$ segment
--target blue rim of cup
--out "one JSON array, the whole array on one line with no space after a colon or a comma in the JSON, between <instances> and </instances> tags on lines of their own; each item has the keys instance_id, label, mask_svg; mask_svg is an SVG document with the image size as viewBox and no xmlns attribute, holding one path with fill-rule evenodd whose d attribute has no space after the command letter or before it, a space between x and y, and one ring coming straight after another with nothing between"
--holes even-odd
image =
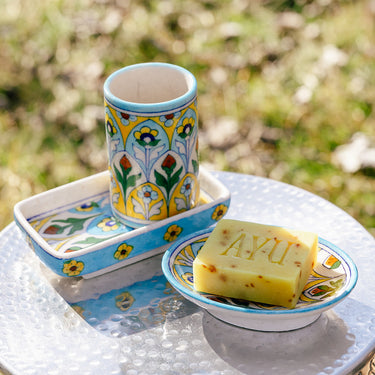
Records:
<instances>
[{"instance_id":1,"label":"blue rim of cup","mask_svg":"<svg viewBox=\"0 0 375 375\"><path fill-rule=\"evenodd\" d=\"M127 66L116 71L107 78L104 84L104 97L108 104L121 111L125 111L130 113L153 114L161 114L170 111L177 111L189 105L196 99L197 93L197 82L194 76L191 72L180 66L168 63L154 62L147 63L141 63ZM188 90L182 95L174 99L168 101L155 103L139 103L122 100L113 94L110 89L111 82L117 77L125 72L146 67L152 67L150 66L159 67L167 67L181 72L185 76L189 86Z\"/></svg>"}]
</instances>

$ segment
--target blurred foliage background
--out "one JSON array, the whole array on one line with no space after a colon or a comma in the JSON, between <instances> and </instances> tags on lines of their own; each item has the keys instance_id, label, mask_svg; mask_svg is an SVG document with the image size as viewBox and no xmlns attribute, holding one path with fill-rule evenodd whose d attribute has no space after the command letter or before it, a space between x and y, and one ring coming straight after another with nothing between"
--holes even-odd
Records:
<instances>
[{"instance_id":1,"label":"blurred foliage background","mask_svg":"<svg viewBox=\"0 0 375 375\"><path fill-rule=\"evenodd\" d=\"M233 0L42 0L35 2L24 0L0 0L0 229L12 221L13 204L27 197L106 169L107 157L105 142L102 86L106 77L115 70L130 64L148 61L164 61L184 66L195 74L198 80L199 98L200 152L202 164L210 168L264 176L298 186L319 195L342 208L375 235L375 170L370 164L349 170L337 160L337 151L359 133L375 147L375 0L348 1L328 0L271 0L265 1Z\"/></svg>"}]
</instances>

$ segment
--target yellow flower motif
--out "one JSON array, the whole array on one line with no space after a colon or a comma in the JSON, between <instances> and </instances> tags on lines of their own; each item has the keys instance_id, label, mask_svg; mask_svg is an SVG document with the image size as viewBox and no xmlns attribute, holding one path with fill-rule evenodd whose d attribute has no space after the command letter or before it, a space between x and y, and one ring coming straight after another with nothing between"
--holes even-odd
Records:
<instances>
[{"instance_id":1,"label":"yellow flower motif","mask_svg":"<svg viewBox=\"0 0 375 375\"><path fill-rule=\"evenodd\" d=\"M82 271L84 267L84 263L80 261L72 260L70 261L68 261L64 262L63 271L67 276L78 276Z\"/></svg>"},{"instance_id":2,"label":"yellow flower motif","mask_svg":"<svg viewBox=\"0 0 375 375\"><path fill-rule=\"evenodd\" d=\"M226 214L228 207L223 204L219 204L221 205L218 205L212 215L212 219L218 221Z\"/></svg>"},{"instance_id":3,"label":"yellow flower motif","mask_svg":"<svg viewBox=\"0 0 375 375\"><path fill-rule=\"evenodd\" d=\"M141 140L146 142L147 143L148 143L146 139L150 137L150 141L156 139L154 138L158 135L158 131L154 129L152 130L147 126L143 126L140 131L136 131L134 134L134 136L137 140Z\"/></svg>"},{"instance_id":4,"label":"yellow flower motif","mask_svg":"<svg viewBox=\"0 0 375 375\"><path fill-rule=\"evenodd\" d=\"M169 242L175 241L182 231L182 228L175 224L174 224L170 226L164 236L164 240L168 241Z\"/></svg>"},{"instance_id":5,"label":"yellow flower motif","mask_svg":"<svg viewBox=\"0 0 375 375\"><path fill-rule=\"evenodd\" d=\"M104 218L101 222L97 224L98 227L105 232L116 230L119 228L119 224L118 223L115 219L107 217L108 218Z\"/></svg>"},{"instance_id":6,"label":"yellow flower motif","mask_svg":"<svg viewBox=\"0 0 375 375\"><path fill-rule=\"evenodd\" d=\"M185 138L191 134L193 130L195 122L195 119L191 117L192 118L185 118L183 121L182 125L177 128L177 132L181 138Z\"/></svg>"},{"instance_id":7,"label":"yellow flower motif","mask_svg":"<svg viewBox=\"0 0 375 375\"><path fill-rule=\"evenodd\" d=\"M125 259L130 253L133 249L133 246L129 245L126 244L126 243L122 243L117 249L117 250L114 255L114 258L121 260Z\"/></svg>"},{"instance_id":8,"label":"yellow flower motif","mask_svg":"<svg viewBox=\"0 0 375 375\"><path fill-rule=\"evenodd\" d=\"M107 130L110 135L111 136L112 136L117 133L116 127L113 124L112 118L111 120L107 114L106 116L106 124Z\"/></svg>"}]
</instances>

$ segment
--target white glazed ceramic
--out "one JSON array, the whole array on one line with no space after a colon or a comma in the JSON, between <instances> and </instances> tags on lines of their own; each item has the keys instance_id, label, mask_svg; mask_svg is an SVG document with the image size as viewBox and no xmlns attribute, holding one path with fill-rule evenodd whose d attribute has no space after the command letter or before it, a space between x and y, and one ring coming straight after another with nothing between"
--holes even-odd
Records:
<instances>
[{"instance_id":1,"label":"white glazed ceramic","mask_svg":"<svg viewBox=\"0 0 375 375\"><path fill-rule=\"evenodd\" d=\"M189 300L203 308L218 318L231 324L245 328L262 331L286 331L301 328L317 320L323 311L330 309L345 298L355 286L358 276L356 266L348 256L338 248L324 239L319 238L319 245L318 260L301 296L299 301L294 309L257 303L198 292L193 288L193 277L192 264L197 254L212 231L212 227L197 233L193 234L180 240L170 247L163 256L162 269L166 277L173 287Z\"/></svg>"},{"instance_id":2,"label":"white glazed ceramic","mask_svg":"<svg viewBox=\"0 0 375 375\"><path fill-rule=\"evenodd\" d=\"M188 70L175 65L163 63L144 63L125 67L110 75L104 85L106 134L111 178L111 205L114 216L127 225L133 227L144 226L191 209L198 203L199 196L198 127L197 100L197 85L195 77Z\"/></svg>"},{"instance_id":3,"label":"white glazed ceramic","mask_svg":"<svg viewBox=\"0 0 375 375\"><path fill-rule=\"evenodd\" d=\"M202 168L200 174L201 193L200 204L194 208L174 216L137 229L128 227L113 217L109 202L109 172L104 172L37 195L16 204L14 211L15 221L26 235L29 244L44 263L59 275L69 277L92 277L124 266L162 252L176 239L214 224L223 217L229 207L230 195L228 189Z\"/></svg>"}]
</instances>

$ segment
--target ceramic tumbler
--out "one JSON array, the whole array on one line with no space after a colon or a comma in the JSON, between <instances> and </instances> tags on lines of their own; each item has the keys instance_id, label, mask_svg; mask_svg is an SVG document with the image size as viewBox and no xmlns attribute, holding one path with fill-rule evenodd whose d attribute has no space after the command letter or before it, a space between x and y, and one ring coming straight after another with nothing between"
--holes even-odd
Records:
<instances>
[{"instance_id":1,"label":"ceramic tumbler","mask_svg":"<svg viewBox=\"0 0 375 375\"><path fill-rule=\"evenodd\" d=\"M197 84L194 75L182 67L165 63L144 63L125 67L111 74L104 83L105 115L106 133L111 181L110 192L111 206L114 217L130 227L137 228L178 214L195 207L199 199L199 186L197 93Z\"/></svg>"}]
</instances>

